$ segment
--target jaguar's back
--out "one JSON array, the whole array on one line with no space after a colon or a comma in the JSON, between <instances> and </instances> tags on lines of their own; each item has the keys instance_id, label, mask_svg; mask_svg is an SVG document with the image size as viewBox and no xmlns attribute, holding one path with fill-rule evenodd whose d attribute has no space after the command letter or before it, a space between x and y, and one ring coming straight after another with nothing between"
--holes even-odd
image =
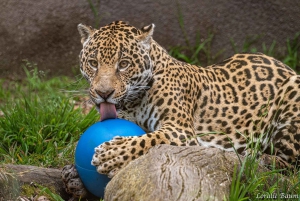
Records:
<instances>
[{"instance_id":1,"label":"jaguar's back","mask_svg":"<svg viewBox=\"0 0 300 201\"><path fill-rule=\"evenodd\" d=\"M230 58L225 60L221 63L210 66L200 70L200 74L202 79L201 83L205 83L202 87L207 89L203 90L198 103L199 106L194 115L195 129L199 135L203 135L200 140L202 144L210 145L213 144L218 147L233 151L232 144L239 153L243 151L249 140L243 136L258 138L262 137L266 132L264 125L271 121L267 115L283 83L290 77L297 74L283 63L271 57L259 53L255 54L237 54ZM214 133L209 135L206 134L212 132Z\"/></svg>"}]
</instances>

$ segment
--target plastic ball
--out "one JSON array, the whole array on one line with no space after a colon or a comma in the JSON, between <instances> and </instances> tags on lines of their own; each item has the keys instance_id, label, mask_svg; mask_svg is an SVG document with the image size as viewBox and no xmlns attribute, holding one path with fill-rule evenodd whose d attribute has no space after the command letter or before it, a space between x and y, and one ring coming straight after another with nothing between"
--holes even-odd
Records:
<instances>
[{"instance_id":1,"label":"plastic ball","mask_svg":"<svg viewBox=\"0 0 300 201\"><path fill-rule=\"evenodd\" d=\"M100 174L96 171L96 167L91 164L92 158L94 153L94 149L101 144L108 141L112 140L116 136L121 136L125 137L132 136L138 136L146 133L139 127L139 126L129 121L122 119L109 119L104 121L95 123L86 130L80 138L77 145L75 153L75 165L79 175L83 183L87 190L96 196L103 198L104 196L104 191L107 184L110 180L106 175Z\"/></svg>"}]
</instances>

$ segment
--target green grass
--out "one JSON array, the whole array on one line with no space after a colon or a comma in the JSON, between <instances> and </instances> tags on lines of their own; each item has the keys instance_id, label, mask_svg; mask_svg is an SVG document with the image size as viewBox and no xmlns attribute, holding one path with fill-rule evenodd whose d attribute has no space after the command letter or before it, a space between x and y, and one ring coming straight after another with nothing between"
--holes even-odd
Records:
<instances>
[{"instance_id":1,"label":"green grass","mask_svg":"<svg viewBox=\"0 0 300 201\"><path fill-rule=\"evenodd\" d=\"M212 42L214 37L213 34L209 34L207 38L202 42L200 42L200 34L197 34L195 45L190 45L190 41L189 43L188 39L185 45L176 46L169 48L169 54L176 58L177 59L191 64L198 65L208 65L214 63L217 59L221 55L223 51L219 51L216 55L212 55L211 52L211 48Z\"/></svg>"},{"instance_id":2,"label":"green grass","mask_svg":"<svg viewBox=\"0 0 300 201\"><path fill-rule=\"evenodd\" d=\"M213 55L211 53L211 46L213 42L214 36L212 33L209 33L207 37L204 39L200 39L202 38L199 32L196 33L196 37L194 43L191 42L185 28L183 12L182 12L180 4L177 0L176 2L177 8L177 15L178 15L177 19L182 35L184 39L185 43L184 45L180 45L169 47L169 54L177 59L191 64L198 65L205 65L203 66L209 65L215 62L219 56L223 53L223 50L221 50L217 53Z\"/></svg>"},{"instance_id":3,"label":"green grass","mask_svg":"<svg viewBox=\"0 0 300 201\"><path fill-rule=\"evenodd\" d=\"M239 164L235 166L230 189L229 197L224 199L231 201L256 200L261 200L263 197L268 198L267 196L273 196L273 198L268 200L275 200L282 201L287 199L280 197L281 193L288 195L295 196L300 195L300 172L286 171L286 175L281 174L281 170L273 168L268 170L260 165L257 156L260 149L260 139L255 143L250 143L254 147L251 147L252 152L243 159ZM274 195L277 195L276 199Z\"/></svg>"},{"instance_id":4,"label":"green grass","mask_svg":"<svg viewBox=\"0 0 300 201\"><path fill-rule=\"evenodd\" d=\"M258 162L255 156L247 156L243 161L239 168L235 167L229 196L228 200L232 201L251 200L260 200L262 196L275 195L276 193L277 198L271 200L276 200L280 201L287 199L279 197L282 192L287 195L300 195L300 173L295 173L291 172L286 176L279 174L280 170L275 170L263 171Z\"/></svg>"},{"instance_id":5,"label":"green grass","mask_svg":"<svg viewBox=\"0 0 300 201\"><path fill-rule=\"evenodd\" d=\"M295 70L299 73L300 71L300 32L296 33L293 39L287 39L286 43L287 49L287 53L285 57L283 57L283 62Z\"/></svg>"},{"instance_id":6,"label":"green grass","mask_svg":"<svg viewBox=\"0 0 300 201\"><path fill-rule=\"evenodd\" d=\"M92 14L93 14L94 18L94 27L97 28L99 27L100 23L100 22L104 16L105 17L110 16L110 13L108 12L103 12L101 13L99 12L101 8L101 0L87 0L88 3Z\"/></svg>"},{"instance_id":7,"label":"green grass","mask_svg":"<svg viewBox=\"0 0 300 201\"><path fill-rule=\"evenodd\" d=\"M26 78L20 82L10 83L5 87L0 90L0 110L4 114L0 119L0 161L5 163L28 164L49 167L60 167L67 163L72 163L75 144L81 134L84 130L98 119L98 113L93 109L89 114L84 115L80 108L74 109L74 102L78 98L76 94L72 93L68 93L68 91L78 91L78 85L81 85L79 81L75 82L69 78L65 77L57 77L49 79L44 79L42 75L37 69L37 67L27 62L24 67ZM6 80L1 80L0 83L5 84Z\"/></svg>"}]
</instances>

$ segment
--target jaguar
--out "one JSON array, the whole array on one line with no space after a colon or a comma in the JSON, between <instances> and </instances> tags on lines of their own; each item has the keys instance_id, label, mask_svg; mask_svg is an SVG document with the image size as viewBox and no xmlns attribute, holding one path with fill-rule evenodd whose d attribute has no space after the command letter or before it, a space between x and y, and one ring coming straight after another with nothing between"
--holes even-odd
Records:
<instances>
[{"instance_id":1,"label":"jaguar","mask_svg":"<svg viewBox=\"0 0 300 201\"><path fill-rule=\"evenodd\" d=\"M251 144L257 142L261 145L259 154L268 158L274 156L279 165L286 167L299 167L300 133L300 76L288 66L272 57L259 53L247 53L237 54L219 63L206 67L202 67L186 63L178 60L169 55L167 51L153 39L153 35L155 24L151 24L139 29L122 21L115 21L99 29L95 29L79 23L78 28L83 48L80 53L80 71L90 84L89 94L101 116L100 121L110 118L121 118L134 122L146 131L144 135L133 137L117 137L96 147L91 163L95 166L98 172L112 177L130 162L147 153L150 148L160 144L167 144L177 146L196 146L215 147L228 151L235 151L243 155L251 153ZM62 170L62 175L67 191L77 197L82 196L86 193L73 165L68 165Z\"/></svg>"}]
</instances>

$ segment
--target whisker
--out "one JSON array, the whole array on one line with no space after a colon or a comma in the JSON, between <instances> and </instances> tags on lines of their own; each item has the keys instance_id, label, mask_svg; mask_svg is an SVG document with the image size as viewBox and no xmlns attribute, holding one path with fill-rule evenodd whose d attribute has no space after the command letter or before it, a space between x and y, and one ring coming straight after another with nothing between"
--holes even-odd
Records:
<instances>
[{"instance_id":1,"label":"whisker","mask_svg":"<svg viewBox=\"0 0 300 201\"><path fill-rule=\"evenodd\" d=\"M126 101L131 101L135 100L139 98L139 95L137 94L130 94L123 99Z\"/></svg>"},{"instance_id":2,"label":"whisker","mask_svg":"<svg viewBox=\"0 0 300 201\"><path fill-rule=\"evenodd\" d=\"M66 93L78 93L76 94L86 93L90 90L86 89L74 90L68 90L62 89L59 91Z\"/></svg>"},{"instance_id":3,"label":"whisker","mask_svg":"<svg viewBox=\"0 0 300 201\"><path fill-rule=\"evenodd\" d=\"M92 99L89 98L89 99L83 101L83 104L94 104L92 100Z\"/></svg>"}]
</instances>

